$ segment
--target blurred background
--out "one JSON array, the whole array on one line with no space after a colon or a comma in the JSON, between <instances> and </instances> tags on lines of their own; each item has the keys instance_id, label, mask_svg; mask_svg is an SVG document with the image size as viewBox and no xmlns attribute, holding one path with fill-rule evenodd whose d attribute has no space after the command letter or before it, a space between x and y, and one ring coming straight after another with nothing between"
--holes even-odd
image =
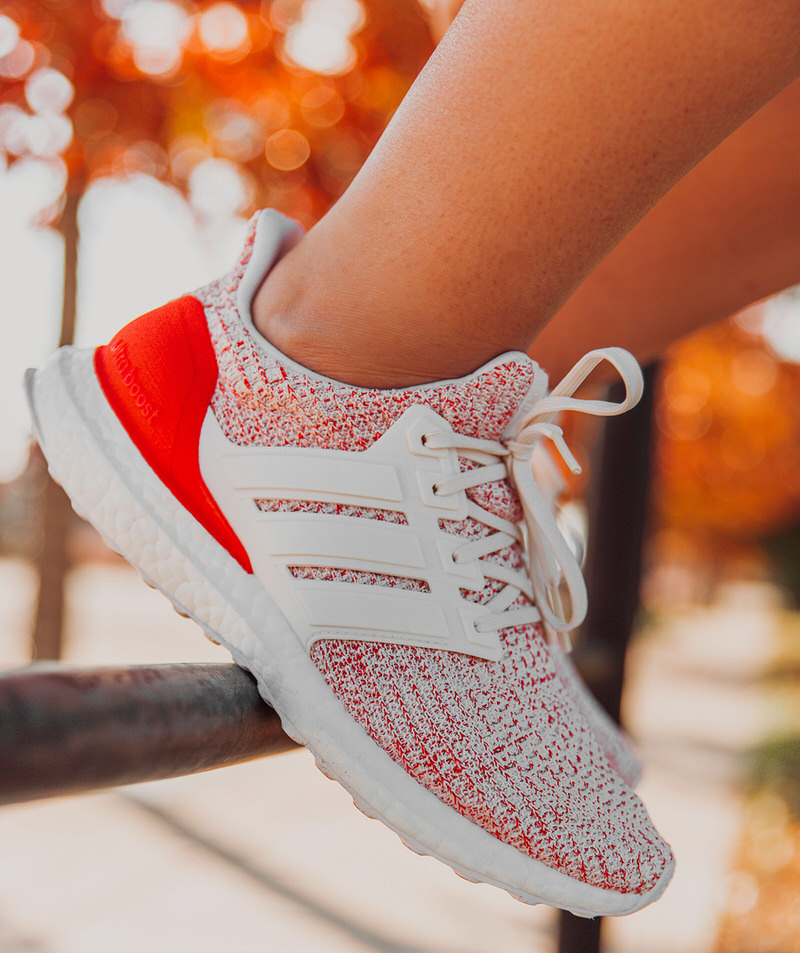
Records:
<instances>
[{"instance_id":1,"label":"blurred background","mask_svg":"<svg viewBox=\"0 0 800 953\"><path fill-rule=\"evenodd\" d=\"M21 390L21 374L61 343L105 342L125 321L219 274L233 264L251 212L269 204L310 226L344 190L431 51L449 16L447 3L424 7L411 0L241 0L236 3L180 0L10 0L0 8L0 551L0 666L9 670L36 658L94 664L225 659L73 516L32 442ZM800 949L800 318L800 292L791 292L685 340L662 363L656 410L656 446L642 610L627 669L624 714L647 763L641 792L679 859L675 880L659 904L605 927L604 949L645 953L790 953ZM4 953L93 953L97 951L394 951L406 953L470 953L556 950L554 912L523 907L499 891L459 881L447 868L408 852L390 833L359 815L342 792L319 776L304 751L215 773L0 810L0 950ZM575 433L588 462L593 433Z\"/></svg>"}]
</instances>

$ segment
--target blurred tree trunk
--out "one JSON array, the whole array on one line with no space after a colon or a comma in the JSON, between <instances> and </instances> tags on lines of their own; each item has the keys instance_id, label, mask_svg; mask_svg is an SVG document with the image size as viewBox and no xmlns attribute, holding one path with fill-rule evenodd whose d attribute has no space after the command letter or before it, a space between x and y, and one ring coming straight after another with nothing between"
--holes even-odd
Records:
<instances>
[{"instance_id":1,"label":"blurred tree trunk","mask_svg":"<svg viewBox=\"0 0 800 953\"><path fill-rule=\"evenodd\" d=\"M39 587L32 641L32 657L41 660L56 660L62 656L66 578L69 568L68 539L72 513L68 498L61 488L48 475L40 500L43 544L37 560ZM83 189L83 182L72 179L68 186L65 204L58 227L64 242L64 277L62 311L59 346L73 344L76 312L78 237L77 212Z\"/></svg>"}]
</instances>

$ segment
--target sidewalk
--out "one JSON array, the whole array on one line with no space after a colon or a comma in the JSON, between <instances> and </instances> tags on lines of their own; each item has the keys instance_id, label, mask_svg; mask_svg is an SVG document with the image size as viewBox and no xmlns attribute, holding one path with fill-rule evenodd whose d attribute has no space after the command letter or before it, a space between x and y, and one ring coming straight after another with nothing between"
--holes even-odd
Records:
<instances>
[{"instance_id":1,"label":"sidewalk","mask_svg":"<svg viewBox=\"0 0 800 953\"><path fill-rule=\"evenodd\" d=\"M226 770L100 794L5 808L0 813L0 949L5 953L184 953L239 953L373 951L386 953L555 953L553 910L522 906L497 889L463 882L444 866L406 850L395 836L355 810L346 794L319 774L306 752L295 752ZM733 790L744 750L761 732L767 717L754 679L769 657L772 625L769 603L760 590L738 588L714 608L671 619L659 633L639 642L630 668L629 719L648 764L642 791L656 822L679 855L675 880L661 901L639 914L607 924L608 953L707 953L711 947L728 864L738 833L739 802ZM82 567L72 578L69 661L98 664L227 659L224 653L205 639L123 565ZM0 561L0 605L15 621L0 647L0 665L25 661L25 604L32 594L32 576L23 564Z\"/></svg>"},{"instance_id":2,"label":"sidewalk","mask_svg":"<svg viewBox=\"0 0 800 953\"><path fill-rule=\"evenodd\" d=\"M628 670L627 716L645 761L645 774L639 789L658 827L673 846L677 859L676 873L662 900L634 916L611 922L606 935L609 953L709 953L713 948L720 911L729 894L727 879L739 837L742 800L737 791L747 751L769 731L771 710L759 680L774 656L776 636L775 592L767 586L740 584L721 592L715 606L685 612L666 620L655 632L640 639L632 650Z\"/></svg>"}]
</instances>

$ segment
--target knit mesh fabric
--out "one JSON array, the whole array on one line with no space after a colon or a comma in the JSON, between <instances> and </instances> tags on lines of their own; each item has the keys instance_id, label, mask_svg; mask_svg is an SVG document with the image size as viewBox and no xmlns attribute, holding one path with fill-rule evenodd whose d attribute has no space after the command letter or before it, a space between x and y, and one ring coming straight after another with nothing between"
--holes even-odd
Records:
<instances>
[{"instance_id":1,"label":"knit mesh fabric","mask_svg":"<svg viewBox=\"0 0 800 953\"><path fill-rule=\"evenodd\" d=\"M633 788L641 778L642 770L640 761L633 744L622 730L616 725L587 688L569 656L558 645L549 647L555 669L565 688L570 694L575 704L591 724L602 745L611 764L622 778Z\"/></svg>"},{"instance_id":2,"label":"knit mesh fabric","mask_svg":"<svg viewBox=\"0 0 800 953\"><path fill-rule=\"evenodd\" d=\"M637 797L617 774L575 700L559 678L538 624L501 630L503 657L496 662L440 650L329 638L315 642L310 655L326 681L353 718L408 773L448 805L507 844L581 882L623 892L642 893L654 886L671 856ZM535 365L520 355L464 380L409 390L367 390L333 382L282 364L278 355L258 347L238 316L235 295L252 248L254 228L238 265L229 275L195 293L204 305L220 371L211 407L228 439L240 445L298 446L361 451L372 445L411 404L425 404L446 419L457 433L497 440L531 387ZM468 490L473 501L505 518L519 518L519 501L507 480ZM448 521L441 528L472 539L490 532L485 525L470 520ZM515 547L483 558L519 568L523 558ZM483 603L503 585L491 580L482 592L463 595Z\"/></svg>"}]
</instances>

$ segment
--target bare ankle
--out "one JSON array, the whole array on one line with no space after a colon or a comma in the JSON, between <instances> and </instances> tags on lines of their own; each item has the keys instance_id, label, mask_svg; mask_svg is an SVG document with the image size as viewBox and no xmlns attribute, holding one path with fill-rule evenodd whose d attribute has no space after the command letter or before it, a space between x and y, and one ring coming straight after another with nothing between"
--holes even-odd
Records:
<instances>
[{"instance_id":1,"label":"bare ankle","mask_svg":"<svg viewBox=\"0 0 800 953\"><path fill-rule=\"evenodd\" d=\"M272 344L288 357L315 372L336 380L360 386L393 386L385 381L376 367L364 366L373 347L369 343L370 337L380 332L363 329L352 314L342 315L341 309L320 299L317 293L317 269L308 267L306 248L301 251L295 249L279 262L258 290L253 303L253 319L256 329Z\"/></svg>"},{"instance_id":2,"label":"bare ankle","mask_svg":"<svg viewBox=\"0 0 800 953\"><path fill-rule=\"evenodd\" d=\"M266 339L288 357L315 372L339 381L361 387L388 388L411 386L469 373L475 368L462 363L458 350L447 342L431 342L421 349L419 337L402 318L392 318L385 309L372 304L359 276L342 274L341 269L318 251L311 232L278 263L256 293L252 309L254 326Z\"/></svg>"}]
</instances>

